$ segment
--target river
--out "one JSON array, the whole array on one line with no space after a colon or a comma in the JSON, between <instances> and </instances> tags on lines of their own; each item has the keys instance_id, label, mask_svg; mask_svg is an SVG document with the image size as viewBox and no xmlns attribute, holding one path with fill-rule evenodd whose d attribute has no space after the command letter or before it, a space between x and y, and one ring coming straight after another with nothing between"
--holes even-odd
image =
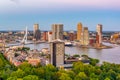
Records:
<instances>
[{"instance_id":1,"label":"river","mask_svg":"<svg viewBox=\"0 0 120 80\"><path fill-rule=\"evenodd\" d=\"M106 49L100 49L102 50L96 49L87 49L83 48L85 49L78 47L65 47L65 54L69 54L72 55L77 54L82 55L83 54L87 55L92 58L95 58L100 60L100 63L104 62L104 61L112 63L120 64L120 46L115 46L114 48ZM32 49L36 49L41 50L43 48L49 48L49 44L45 43L40 43L42 44L33 44L25 45L26 47L30 47ZM113 44L105 43L107 45L112 45L113 47Z\"/></svg>"}]
</instances>

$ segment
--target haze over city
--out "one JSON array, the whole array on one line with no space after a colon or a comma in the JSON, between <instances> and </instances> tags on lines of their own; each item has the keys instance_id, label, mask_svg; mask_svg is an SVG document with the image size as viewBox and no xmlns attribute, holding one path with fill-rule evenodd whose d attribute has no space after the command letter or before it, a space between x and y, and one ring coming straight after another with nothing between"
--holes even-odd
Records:
<instances>
[{"instance_id":1,"label":"haze over city","mask_svg":"<svg viewBox=\"0 0 120 80\"><path fill-rule=\"evenodd\" d=\"M100 23L101 24L102 24L104 28L102 29L105 31L120 31L120 26L119 28L120 22L120 4L119 6L120 1L118 0L43 0L45 1L41 0L1 0L0 3L0 30L24 30L27 25L29 30L33 30L33 24L38 23L40 26L40 30L49 30L51 29L51 25L55 23L60 23L64 24L64 30L76 30L77 23L82 22L83 26L88 27L90 31L91 30L95 31L96 29L96 25Z\"/></svg>"},{"instance_id":2,"label":"haze over city","mask_svg":"<svg viewBox=\"0 0 120 80\"><path fill-rule=\"evenodd\" d=\"M0 0L0 80L120 80L120 0Z\"/></svg>"}]
</instances>

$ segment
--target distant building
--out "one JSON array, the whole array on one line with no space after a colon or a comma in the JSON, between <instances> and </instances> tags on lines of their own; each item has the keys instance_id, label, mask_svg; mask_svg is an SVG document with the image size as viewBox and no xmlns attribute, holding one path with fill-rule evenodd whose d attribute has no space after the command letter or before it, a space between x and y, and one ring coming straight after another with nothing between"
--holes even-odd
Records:
<instances>
[{"instance_id":1,"label":"distant building","mask_svg":"<svg viewBox=\"0 0 120 80\"><path fill-rule=\"evenodd\" d=\"M63 35L63 39L65 40L69 40L69 36L67 31L66 33L64 30Z\"/></svg>"},{"instance_id":2,"label":"distant building","mask_svg":"<svg viewBox=\"0 0 120 80\"><path fill-rule=\"evenodd\" d=\"M82 23L78 23L77 28L77 40L81 41L79 40L81 40L82 28Z\"/></svg>"},{"instance_id":3,"label":"distant building","mask_svg":"<svg viewBox=\"0 0 120 80\"><path fill-rule=\"evenodd\" d=\"M36 65L40 64L40 62L41 62L39 58L37 59L28 59L28 63L34 66L38 66Z\"/></svg>"},{"instance_id":4,"label":"distant building","mask_svg":"<svg viewBox=\"0 0 120 80\"><path fill-rule=\"evenodd\" d=\"M49 32L45 31L41 33L41 39L44 41L48 41L48 33Z\"/></svg>"},{"instance_id":5,"label":"distant building","mask_svg":"<svg viewBox=\"0 0 120 80\"><path fill-rule=\"evenodd\" d=\"M52 39L54 40L58 39L63 40L63 24L53 24L52 27Z\"/></svg>"},{"instance_id":6,"label":"distant building","mask_svg":"<svg viewBox=\"0 0 120 80\"><path fill-rule=\"evenodd\" d=\"M85 46L89 45L89 34L88 27L84 27L83 30L82 34L81 35L81 45Z\"/></svg>"},{"instance_id":7,"label":"distant building","mask_svg":"<svg viewBox=\"0 0 120 80\"><path fill-rule=\"evenodd\" d=\"M96 43L96 38L92 38L94 37L90 38L89 39L89 45L93 45L92 46Z\"/></svg>"},{"instance_id":8,"label":"distant building","mask_svg":"<svg viewBox=\"0 0 120 80\"><path fill-rule=\"evenodd\" d=\"M5 50L5 41L0 39L0 51L1 51Z\"/></svg>"},{"instance_id":9,"label":"distant building","mask_svg":"<svg viewBox=\"0 0 120 80\"><path fill-rule=\"evenodd\" d=\"M48 41L48 32L46 30L44 33L44 37L43 37L45 41Z\"/></svg>"},{"instance_id":10,"label":"distant building","mask_svg":"<svg viewBox=\"0 0 120 80\"><path fill-rule=\"evenodd\" d=\"M18 61L14 61L14 63L12 63L16 66L18 66L22 64L22 62Z\"/></svg>"},{"instance_id":11,"label":"distant building","mask_svg":"<svg viewBox=\"0 0 120 80\"><path fill-rule=\"evenodd\" d=\"M65 51L65 49L64 42L56 41L50 43L50 48L51 60L51 64L52 64L57 67L59 67L63 65L64 65Z\"/></svg>"},{"instance_id":12,"label":"distant building","mask_svg":"<svg viewBox=\"0 0 120 80\"><path fill-rule=\"evenodd\" d=\"M118 33L114 33L116 34L111 35L111 39L110 40L115 42L116 41L120 38L120 35Z\"/></svg>"},{"instance_id":13,"label":"distant building","mask_svg":"<svg viewBox=\"0 0 120 80\"><path fill-rule=\"evenodd\" d=\"M42 50L41 50L44 54L48 54L49 51L48 48L42 48Z\"/></svg>"},{"instance_id":14,"label":"distant building","mask_svg":"<svg viewBox=\"0 0 120 80\"><path fill-rule=\"evenodd\" d=\"M77 40L77 33L74 33L74 40Z\"/></svg>"},{"instance_id":15,"label":"distant building","mask_svg":"<svg viewBox=\"0 0 120 80\"><path fill-rule=\"evenodd\" d=\"M96 40L96 42L97 46L101 46L102 42L102 25L100 24L98 24L97 27Z\"/></svg>"},{"instance_id":16,"label":"distant building","mask_svg":"<svg viewBox=\"0 0 120 80\"><path fill-rule=\"evenodd\" d=\"M69 36L69 40L72 41L74 40L74 31L70 31L68 34Z\"/></svg>"},{"instance_id":17,"label":"distant building","mask_svg":"<svg viewBox=\"0 0 120 80\"><path fill-rule=\"evenodd\" d=\"M35 40L40 40L41 36L41 33L39 29L39 24L34 24L34 28L33 35Z\"/></svg>"},{"instance_id":18,"label":"distant building","mask_svg":"<svg viewBox=\"0 0 120 80\"><path fill-rule=\"evenodd\" d=\"M48 42L51 42L52 40L52 32L48 32Z\"/></svg>"},{"instance_id":19,"label":"distant building","mask_svg":"<svg viewBox=\"0 0 120 80\"><path fill-rule=\"evenodd\" d=\"M14 33L11 31L7 33L10 35L12 35Z\"/></svg>"}]
</instances>

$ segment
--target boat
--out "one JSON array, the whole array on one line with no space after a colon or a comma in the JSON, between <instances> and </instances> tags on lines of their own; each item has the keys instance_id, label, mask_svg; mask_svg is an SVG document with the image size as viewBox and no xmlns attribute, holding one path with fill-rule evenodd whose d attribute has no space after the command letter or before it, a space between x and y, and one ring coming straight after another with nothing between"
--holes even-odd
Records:
<instances>
[{"instance_id":1,"label":"boat","mask_svg":"<svg viewBox=\"0 0 120 80\"><path fill-rule=\"evenodd\" d=\"M65 46L72 46L74 45L70 42L65 42Z\"/></svg>"}]
</instances>

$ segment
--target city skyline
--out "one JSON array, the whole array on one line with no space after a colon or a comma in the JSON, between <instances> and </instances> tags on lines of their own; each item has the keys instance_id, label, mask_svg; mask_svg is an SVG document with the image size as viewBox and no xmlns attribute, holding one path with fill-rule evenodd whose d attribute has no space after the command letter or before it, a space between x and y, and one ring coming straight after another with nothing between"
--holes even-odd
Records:
<instances>
[{"instance_id":1,"label":"city skyline","mask_svg":"<svg viewBox=\"0 0 120 80\"><path fill-rule=\"evenodd\" d=\"M67 0L62 0L58 1L54 0L44 0L46 1L38 0L3 0L5 1L0 1L0 30L25 30L25 27L28 26L29 30L33 30L33 25L36 23L38 23L40 27L40 30L51 30L51 25L54 24L64 24L64 30L76 30L77 23L81 22L83 25L84 23L83 27L88 27L90 31L95 31L96 29L96 25L98 24L102 24L104 28L103 27L103 31L120 31L120 26L119 28L120 22L119 24L120 18L120 4L119 6L120 1L118 0L110 0L112 1L106 0L93 0L89 1L87 0L83 1L79 0L74 1L72 0L71 1Z\"/></svg>"}]
</instances>

